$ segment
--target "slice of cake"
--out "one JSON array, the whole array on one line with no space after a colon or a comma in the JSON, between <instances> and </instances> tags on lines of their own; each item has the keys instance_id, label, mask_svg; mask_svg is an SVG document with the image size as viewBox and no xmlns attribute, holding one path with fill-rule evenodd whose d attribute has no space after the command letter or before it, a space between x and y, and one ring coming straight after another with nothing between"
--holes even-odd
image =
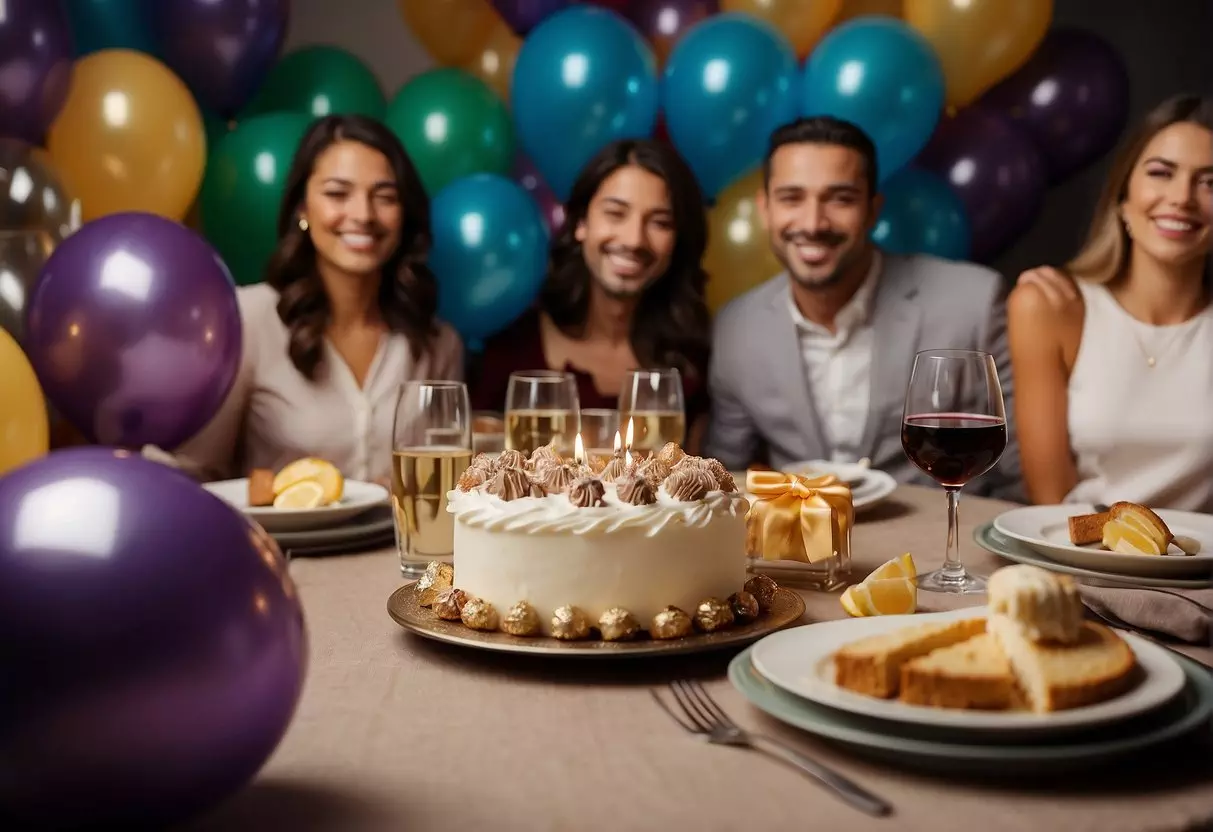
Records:
<instances>
[{"instance_id":1,"label":"slice of cake","mask_svg":"<svg viewBox=\"0 0 1213 832\"><path fill-rule=\"evenodd\" d=\"M1032 565L1020 564L1001 568L990 576L987 587L990 615L1002 615L1015 621L1029 639L1039 642L1069 643L1077 640L1083 619L1083 607L1074 581L1068 576L1056 574Z\"/></svg>"},{"instance_id":2,"label":"slice of cake","mask_svg":"<svg viewBox=\"0 0 1213 832\"><path fill-rule=\"evenodd\" d=\"M901 671L899 700L907 703L934 707L999 710L1011 707L1015 700L1015 681L1009 662L991 634L983 633L960 643L939 649L903 664Z\"/></svg>"},{"instance_id":3,"label":"slice of cake","mask_svg":"<svg viewBox=\"0 0 1213 832\"><path fill-rule=\"evenodd\" d=\"M834 655L835 681L838 686L864 694L888 699L897 694L902 665L939 648L947 647L966 640L985 631L985 619L974 618L965 620L924 624L866 638L844 646Z\"/></svg>"},{"instance_id":4,"label":"slice of cake","mask_svg":"<svg viewBox=\"0 0 1213 832\"><path fill-rule=\"evenodd\" d=\"M1072 544L1078 546L1085 546L1102 543L1104 527L1110 518L1110 514L1105 512L1090 514L1076 515L1068 517L1068 525L1069 537Z\"/></svg>"},{"instance_id":5,"label":"slice of cake","mask_svg":"<svg viewBox=\"0 0 1213 832\"><path fill-rule=\"evenodd\" d=\"M1131 685L1135 659L1129 646L1106 626L1091 622L1083 622L1077 638L1072 644L1039 643L1030 639L1015 621L1005 616L991 615L987 625L1010 664L1029 707L1039 713L1069 709L1104 701L1120 694Z\"/></svg>"}]
</instances>

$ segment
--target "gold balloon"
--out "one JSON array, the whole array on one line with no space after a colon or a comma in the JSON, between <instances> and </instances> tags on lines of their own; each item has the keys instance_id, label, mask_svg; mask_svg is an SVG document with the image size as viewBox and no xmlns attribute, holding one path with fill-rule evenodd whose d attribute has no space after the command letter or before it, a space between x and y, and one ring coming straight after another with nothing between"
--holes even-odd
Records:
<instances>
[{"instance_id":1,"label":"gold balloon","mask_svg":"<svg viewBox=\"0 0 1213 832\"><path fill-rule=\"evenodd\" d=\"M941 62L947 86L946 98L949 105L957 108L966 106L995 84L1012 73L1024 63L1043 39L1052 18L1053 0L904 0L904 19L930 41Z\"/></svg>"},{"instance_id":2,"label":"gold balloon","mask_svg":"<svg viewBox=\"0 0 1213 832\"><path fill-rule=\"evenodd\" d=\"M7 332L20 343L24 343L27 304L41 270L53 249L53 239L44 231L12 231L0 230L0 329Z\"/></svg>"},{"instance_id":3,"label":"gold balloon","mask_svg":"<svg viewBox=\"0 0 1213 832\"><path fill-rule=\"evenodd\" d=\"M49 443L48 411L42 390L33 369L21 348L13 337L6 332L0 330L0 390L4 391L0 399L0 475L46 454Z\"/></svg>"},{"instance_id":4,"label":"gold balloon","mask_svg":"<svg viewBox=\"0 0 1213 832\"><path fill-rule=\"evenodd\" d=\"M474 59L481 51L490 34L497 15L486 0L397 0L400 11L406 23L417 39L440 65L457 66Z\"/></svg>"},{"instance_id":5,"label":"gold balloon","mask_svg":"<svg viewBox=\"0 0 1213 832\"><path fill-rule=\"evenodd\" d=\"M767 232L762 223L756 198L762 187L762 169L758 169L729 184L719 195L709 214L709 243L704 260L704 268L708 274L706 293L710 311L717 312L729 301L780 273L784 269L772 252Z\"/></svg>"},{"instance_id":6,"label":"gold balloon","mask_svg":"<svg viewBox=\"0 0 1213 832\"><path fill-rule=\"evenodd\" d=\"M18 140L0 138L0 232L26 232L36 234L43 238L41 245L48 248L53 247L80 227L82 223L81 203L65 186L46 151Z\"/></svg>"},{"instance_id":7,"label":"gold balloon","mask_svg":"<svg viewBox=\"0 0 1213 832\"><path fill-rule=\"evenodd\" d=\"M502 101L508 104L510 99L510 89L514 66L523 41L494 13L494 22L488 38L474 57L462 64L461 68L484 82L498 94Z\"/></svg>"},{"instance_id":8,"label":"gold balloon","mask_svg":"<svg viewBox=\"0 0 1213 832\"><path fill-rule=\"evenodd\" d=\"M807 56L814 46L831 28L842 6L842 0L742 0L720 0L721 12L743 12L764 20L773 25L788 39L799 58Z\"/></svg>"},{"instance_id":9,"label":"gold balloon","mask_svg":"<svg viewBox=\"0 0 1213 832\"><path fill-rule=\"evenodd\" d=\"M856 17L874 15L880 15L901 18L903 13L903 0L843 0L841 9L835 24L836 25Z\"/></svg>"},{"instance_id":10,"label":"gold balloon","mask_svg":"<svg viewBox=\"0 0 1213 832\"><path fill-rule=\"evenodd\" d=\"M180 221L193 203L202 179L206 154L205 132L200 112L185 84L163 64L141 52L123 49L96 51L76 61L68 99L49 131L47 147L57 170L81 200L85 221L124 211L144 211Z\"/></svg>"}]
</instances>

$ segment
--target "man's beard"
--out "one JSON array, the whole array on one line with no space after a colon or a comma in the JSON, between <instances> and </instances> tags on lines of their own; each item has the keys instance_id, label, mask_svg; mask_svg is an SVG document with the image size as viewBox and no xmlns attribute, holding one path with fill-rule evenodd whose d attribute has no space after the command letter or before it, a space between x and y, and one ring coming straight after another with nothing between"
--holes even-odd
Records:
<instances>
[{"instance_id":1,"label":"man's beard","mask_svg":"<svg viewBox=\"0 0 1213 832\"><path fill-rule=\"evenodd\" d=\"M849 270L859 258L861 252L853 248L843 253L832 271L823 277L801 277L791 266L790 261L793 256L786 253L786 248L776 248L777 257L782 263L786 271L799 286L810 291L822 291L833 287L845 280ZM832 232L824 232L812 235L794 233L781 235L781 242L791 245L802 245L817 244L831 249L847 242L848 236Z\"/></svg>"}]
</instances>

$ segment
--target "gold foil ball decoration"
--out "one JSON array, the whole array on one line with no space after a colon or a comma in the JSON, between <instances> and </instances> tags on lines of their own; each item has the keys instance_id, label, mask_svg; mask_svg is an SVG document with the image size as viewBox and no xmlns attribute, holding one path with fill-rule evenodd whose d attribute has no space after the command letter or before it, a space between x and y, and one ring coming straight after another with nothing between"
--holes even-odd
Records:
<instances>
[{"instance_id":1,"label":"gold foil ball decoration","mask_svg":"<svg viewBox=\"0 0 1213 832\"><path fill-rule=\"evenodd\" d=\"M599 620L598 627L603 639L607 641L618 641L631 639L637 635L641 628L638 620L627 610L620 608L611 608L604 612Z\"/></svg>"},{"instance_id":2,"label":"gold foil ball decoration","mask_svg":"<svg viewBox=\"0 0 1213 832\"><path fill-rule=\"evenodd\" d=\"M565 605L555 610L551 622L552 633L555 638L563 640L579 640L589 637L591 626L590 621L584 612L579 608Z\"/></svg>"},{"instance_id":3,"label":"gold foil ball decoration","mask_svg":"<svg viewBox=\"0 0 1213 832\"><path fill-rule=\"evenodd\" d=\"M697 606L694 617L695 625L703 631L709 633L724 629L733 624L734 616L728 602L719 598L707 598Z\"/></svg>"},{"instance_id":4,"label":"gold foil ball decoration","mask_svg":"<svg viewBox=\"0 0 1213 832\"><path fill-rule=\"evenodd\" d=\"M541 631L541 621L535 608L528 601L520 601L510 608L501 623L501 629L508 634L519 637L528 637L538 635Z\"/></svg>"},{"instance_id":5,"label":"gold foil ball decoration","mask_svg":"<svg viewBox=\"0 0 1213 832\"><path fill-rule=\"evenodd\" d=\"M674 606L668 606L655 616L649 628L650 635L655 639L671 639L689 636L693 630L693 623L691 617L684 611Z\"/></svg>"},{"instance_id":6,"label":"gold foil ball decoration","mask_svg":"<svg viewBox=\"0 0 1213 832\"><path fill-rule=\"evenodd\" d=\"M739 623L748 623L757 619L761 613L761 609L755 596L749 592L742 590L730 596L728 602L735 620Z\"/></svg>"},{"instance_id":7,"label":"gold foil ball decoration","mask_svg":"<svg viewBox=\"0 0 1213 832\"><path fill-rule=\"evenodd\" d=\"M428 564L425 572L418 581L415 588L418 595L418 603L424 608L432 605L441 591L449 588L453 585L454 573L452 564L435 561Z\"/></svg>"},{"instance_id":8,"label":"gold foil ball decoration","mask_svg":"<svg viewBox=\"0 0 1213 832\"><path fill-rule=\"evenodd\" d=\"M463 624L472 629L484 631L492 631L497 629L498 621L498 614L492 604L482 599L473 597L468 599L460 612L460 617Z\"/></svg>"},{"instance_id":9,"label":"gold foil ball decoration","mask_svg":"<svg viewBox=\"0 0 1213 832\"><path fill-rule=\"evenodd\" d=\"M756 575L745 582L744 589L756 598L762 613L770 610L779 587L775 581L766 575Z\"/></svg>"},{"instance_id":10,"label":"gold foil ball decoration","mask_svg":"<svg viewBox=\"0 0 1213 832\"><path fill-rule=\"evenodd\" d=\"M467 593L460 589L454 588L448 588L441 591L433 602L432 609L437 617L444 620L460 620L462 609L469 599Z\"/></svg>"}]
</instances>

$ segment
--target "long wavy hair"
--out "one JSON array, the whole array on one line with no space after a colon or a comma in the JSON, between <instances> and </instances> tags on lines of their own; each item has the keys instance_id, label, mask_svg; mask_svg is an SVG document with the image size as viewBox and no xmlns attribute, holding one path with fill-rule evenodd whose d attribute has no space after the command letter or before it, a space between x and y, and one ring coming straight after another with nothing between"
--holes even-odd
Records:
<instances>
[{"instance_id":1,"label":"long wavy hair","mask_svg":"<svg viewBox=\"0 0 1213 832\"><path fill-rule=\"evenodd\" d=\"M703 378L710 351L710 317L705 298L706 273L701 265L709 237L703 195L689 166L670 145L647 139L613 141L592 158L573 185L565 207L565 221L550 246L549 275L539 295L539 307L570 337L582 337L589 309L592 275L587 267L580 242L574 237L578 225L586 218L590 203L604 181L619 168L634 164L661 178L668 188L675 231L675 244L668 270L648 287L638 299L630 330L630 343L638 361L645 366L673 366L683 373Z\"/></svg>"},{"instance_id":2,"label":"long wavy hair","mask_svg":"<svg viewBox=\"0 0 1213 832\"><path fill-rule=\"evenodd\" d=\"M1120 214L1120 206L1127 197L1131 175L1147 145L1162 130L1179 123L1195 123L1213 132L1213 99L1196 95L1179 95L1165 100L1148 114L1116 155L1096 208L1086 240L1078 253L1065 267L1073 277L1099 284L1110 282L1123 274L1127 266L1132 243ZM1206 257L1206 280L1210 280L1210 262Z\"/></svg>"},{"instance_id":3,"label":"long wavy hair","mask_svg":"<svg viewBox=\"0 0 1213 832\"><path fill-rule=\"evenodd\" d=\"M382 153L391 165L404 219L399 244L383 266L378 295L380 316L390 331L406 336L414 361L423 354L436 334L437 282L425 262L432 242L429 202L417 170L394 134L378 121L359 115L330 115L315 121L302 139L289 171L277 221L278 244L266 268L266 282L280 293L276 312L289 331L288 353L293 365L307 378L313 381L322 358L323 337L330 318L330 303L316 265L317 253L309 235L300 225L308 181L318 156L337 142L358 142Z\"/></svg>"}]
</instances>

